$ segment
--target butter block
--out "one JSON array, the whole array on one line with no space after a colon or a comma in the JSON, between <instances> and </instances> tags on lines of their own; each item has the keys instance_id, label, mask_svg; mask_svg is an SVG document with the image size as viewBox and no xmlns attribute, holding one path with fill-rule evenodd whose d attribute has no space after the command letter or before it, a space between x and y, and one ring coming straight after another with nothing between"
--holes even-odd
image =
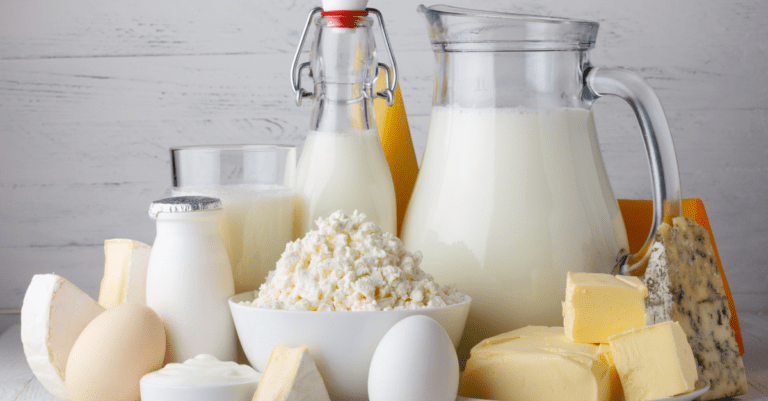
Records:
<instances>
[{"instance_id":1,"label":"butter block","mask_svg":"<svg viewBox=\"0 0 768 401\"><path fill-rule=\"evenodd\" d=\"M510 332L486 339L473 348L461 381L460 394L465 397L498 400L622 400L622 390L618 374L613 365L608 345L576 343L567 338L562 327L527 326Z\"/></svg>"},{"instance_id":2,"label":"butter block","mask_svg":"<svg viewBox=\"0 0 768 401\"><path fill-rule=\"evenodd\" d=\"M696 360L699 378L711 385L710 390L701 396L698 400L710 400L747 393L746 373L733 330L730 325L730 314L723 283L711 243L708 230L687 217L673 218L673 226L665 223L658 228L644 276L649 292L647 301L648 325L671 320L679 323L686 335Z\"/></svg>"},{"instance_id":3,"label":"butter block","mask_svg":"<svg viewBox=\"0 0 768 401\"><path fill-rule=\"evenodd\" d=\"M277 345L273 349L252 401L330 401L324 382L306 346L291 348L281 345Z\"/></svg>"},{"instance_id":4,"label":"butter block","mask_svg":"<svg viewBox=\"0 0 768 401\"><path fill-rule=\"evenodd\" d=\"M66 279L54 274L35 274L32 279L24 297L21 312L21 339L25 356L34 375L49 392L61 400L71 400L64 383L67 360L77 338L89 323L105 310L93 299Z\"/></svg>"},{"instance_id":5,"label":"butter block","mask_svg":"<svg viewBox=\"0 0 768 401\"><path fill-rule=\"evenodd\" d=\"M146 304L146 277L151 247L141 242L128 239L113 239L105 241L105 268L99 295L99 304L106 309L124 303Z\"/></svg>"},{"instance_id":6,"label":"butter block","mask_svg":"<svg viewBox=\"0 0 768 401\"><path fill-rule=\"evenodd\" d=\"M646 322L645 299L647 295L646 285L638 277L622 276L614 276L609 274L589 273L575 273L569 272L567 276L566 298L563 307L565 334L570 340L582 343L608 343L608 337L629 330L645 326Z\"/></svg>"},{"instance_id":7,"label":"butter block","mask_svg":"<svg viewBox=\"0 0 768 401\"><path fill-rule=\"evenodd\" d=\"M694 390L698 375L693 353L681 326L676 322L666 322L625 332L609 337L609 343L612 357L620 378L626 401L637 401L650 400L688 393Z\"/></svg>"}]
</instances>

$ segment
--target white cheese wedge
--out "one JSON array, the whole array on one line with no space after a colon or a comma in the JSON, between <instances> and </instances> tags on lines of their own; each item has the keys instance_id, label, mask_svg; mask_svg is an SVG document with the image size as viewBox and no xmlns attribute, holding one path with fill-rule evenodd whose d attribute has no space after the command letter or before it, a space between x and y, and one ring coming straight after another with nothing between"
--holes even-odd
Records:
<instances>
[{"instance_id":1,"label":"white cheese wedge","mask_svg":"<svg viewBox=\"0 0 768 401\"><path fill-rule=\"evenodd\" d=\"M680 324L693 351L698 369L698 377L711 385L711 389L697 399L708 400L747 393L746 373L733 330L730 325L730 312L708 231L688 217L673 218L673 226L662 224L657 232L644 278L649 294L646 302L647 307L648 325L673 320Z\"/></svg>"},{"instance_id":2,"label":"white cheese wedge","mask_svg":"<svg viewBox=\"0 0 768 401\"><path fill-rule=\"evenodd\" d=\"M66 364L70 352L76 340L85 327L105 309L98 305L96 301L64 278L53 274L38 274L33 277L25 295L21 311L21 338L25 355L32 371L43 386L53 395L63 400L70 400L64 382Z\"/></svg>"},{"instance_id":3,"label":"white cheese wedge","mask_svg":"<svg viewBox=\"0 0 768 401\"><path fill-rule=\"evenodd\" d=\"M131 303L146 304L146 277L151 247L141 242L127 239L113 239L105 241L105 268L100 290L98 304L107 309L123 303Z\"/></svg>"},{"instance_id":4,"label":"white cheese wedge","mask_svg":"<svg viewBox=\"0 0 768 401\"><path fill-rule=\"evenodd\" d=\"M322 378L306 346L291 348L278 345L273 348L268 362L262 375L260 383L252 401L330 401L329 397Z\"/></svg>"}]
</instances>

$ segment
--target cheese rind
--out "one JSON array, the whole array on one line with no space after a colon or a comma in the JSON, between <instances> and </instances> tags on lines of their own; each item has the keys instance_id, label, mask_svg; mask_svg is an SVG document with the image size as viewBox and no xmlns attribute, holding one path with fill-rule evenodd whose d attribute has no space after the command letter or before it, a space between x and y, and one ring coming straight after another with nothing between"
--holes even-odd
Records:
<instances>
[{"instance_id":1,"label":"cheese rind","mask_svg":"<svg viewBox=\"0 0 768 401\"><path fill-rule=\"evenodd\" d=\"M474 347L462 377L460 395L475 398L505 400L611 400L622 399L620 382L616 371L613 366L608 345L574 343L565 336L563 327L528 326L523 328L486 339Z\"/></svg>"},{"instance_id":2,"label":"cheese rind","mask_svg":"<svg viewBox=\"0 0 768 401\"><path fill-rule=\"evenodd\" d=\"M104 248L105 254L105 267L99 295L99 304L106 309L124 303L146 304L146 277L151 247L141 242L128 239L105 240Z\"/></svg>"},{"instance_id":3,"label":"cheese rind","mask_svg":"<svg viewBox=\"0 0 768 401\"><path fill-rule=\"evenodd\" d=\"M646 322L645 298L647 294L647 289L643 282L636 277L622 276L614 276L609 274L589 273L575 273L569 272L567 276L566 297L563 306L564 324L566 336L573 341L584 343L600 343L607 344L609 336L629 330L645 326Z\"/></svg>"},{"instance_id":4,"label":"cheese rind","mask_svg":"<svg viewBox=\"0 0 768 401\"><path fill-rule=\"evenodd\" d=\"M673 226L662 224L658 229L644 277L649 293L647 301L648 324L672 320L679 323L686 335L697 363L699 378L712 387L698 400L708 400L747 393L746 375L734 332L730 325L730 313L722 281L707 230L687 217L673 218Z\"/></svg>"},{"instance_id":5,"label":"cheese rind","mask_svg":"<svg viewBox=\"0 0 768 401\"><path fill-rule=\"evenodd\" d=\"M696 364L685 334L677 322L665 322L659 324L629 331L611 336L609 342L611 353L622 384L624 396L627 401L644 401L688 393L694 390L697 377Z\"/></svg>"},{"instance_id":6,"label":"cheese rind","mask_svg":"<svg viewBox=\"0 0 768 401\"><path fill-rule=\"evenodd\" d=\"M260 382L252 401L330 401L329 397L322 378L306 346L291 348L280 345L276 345L273 349L268 362L261 377Z\"/></svg>"},{"instance_id":7,"label":"cheese rind","mask_svg":"<svg viewBox=\"0 0 768 401\"><path fill-rule=\"evenodd\" d=\"M69 354L76 340L85 327L104 310L91 297L62 277L52 274L39 274L33 276L24 298L21 313L21 338L25 355L31 370L43 386L52 394L62 400L70 400L64 381L66 364Z\"/></svg>"}]
</instances>

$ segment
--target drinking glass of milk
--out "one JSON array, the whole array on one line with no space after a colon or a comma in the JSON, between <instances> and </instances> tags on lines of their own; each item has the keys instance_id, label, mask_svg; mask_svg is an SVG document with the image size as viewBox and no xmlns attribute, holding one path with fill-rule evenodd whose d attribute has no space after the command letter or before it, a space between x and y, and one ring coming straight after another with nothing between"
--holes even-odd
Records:
<instances>
[{"instance_id":1,"label":"drinking glass of milk","mask_svg":"<svg viewBox=\"0 0 768 401\"><path fill-rule=\"evenodd\" d=\"M256 290L264 282L268 272L273 269L288 242L293 241L294 195L294 186L296 163L296 150L294 146L278 145L203 145L171 148L173 196L206 196L218 198L222 201L224 213L219 222L219 230L228 254L232 268L236 293Z\"/></svg>"}]
</instances>

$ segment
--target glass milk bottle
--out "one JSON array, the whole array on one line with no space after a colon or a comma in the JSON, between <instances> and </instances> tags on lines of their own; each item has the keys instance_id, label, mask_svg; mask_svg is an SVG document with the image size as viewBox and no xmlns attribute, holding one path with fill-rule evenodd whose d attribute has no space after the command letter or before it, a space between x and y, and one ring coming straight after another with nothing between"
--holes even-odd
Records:
<instances>
[{"instance_id":1,"label":"glass milk bottle","mask_svg":"<svg viewBox=\"0 0 768 401\"><path fill-rule=\"evenodd\" d=\"M312 97L314 101L309 130L297 168L296 181L297 203L296 207L295 234L300 237L314 228L314 221L340 209L347 213L357 210L366 214L368 220L377 223L386 232L396 233L396 204L393 182L374 121L372 103L373 97L385 97L390 107L394 102L395 79L391 79L388 66L378 64L372 27L373 19L368 17L369 12L376 15L383 30L384 26L380 13L373 9L324 11L317 7L311 12L295 57L292 72L292 81L298 105L303 97ZM310 24L318 13L322 14L316 21L316 30L310 53L310 61L298 66L298 59ZM383 66L389 86L379 94L374 91L379 65ZM301 89L301 76L303 68L309 68L309 73L314 81L314 93Z\"/></svg>"},{"instance_id":2,"label":"glass milk bottle","mask_svg":"<svg viewBox=\"0 0 768 401\"><path fill-rule=\"evenodd\" d=\"M226 249L219 234L219 220L222 214L221 201L216 198L193 196L182 196L163 199L153 202L148 213L157 223L157 233L150 256L146 284L146 302L164 321L169 348L166 355L166 362L181 362L201 354L210 354L223 361L234 361L236 357L236 341L234 324L228 307L228 298L234 295L233 277Z\"/></svg>"}]
</instances>

